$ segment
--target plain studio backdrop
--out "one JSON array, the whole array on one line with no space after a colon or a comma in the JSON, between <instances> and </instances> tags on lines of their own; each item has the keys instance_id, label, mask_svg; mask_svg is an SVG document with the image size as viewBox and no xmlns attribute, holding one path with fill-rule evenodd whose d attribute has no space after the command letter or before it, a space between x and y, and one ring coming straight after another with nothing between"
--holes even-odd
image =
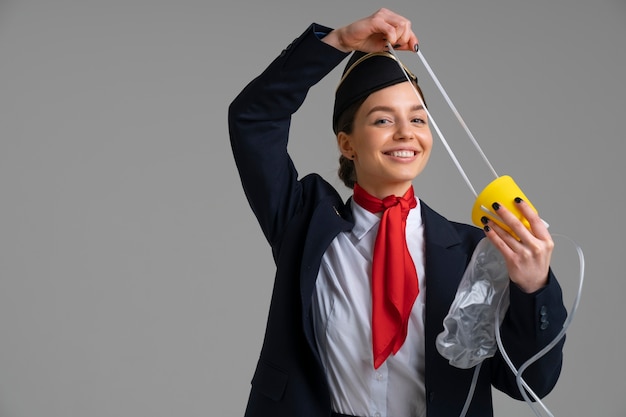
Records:
<instances>
[{"instance_id":1,"label":"plain studio backdrop","mask_svg":"<svg viewBox=\"0 0 626 417\"><path fill-rule=\"evenodd\" d=\"M545 402L555 416L626 417L625 302L624 250L626 81L626 3L622 0L476 0L452 1L286 0L251 1L231 0L1 0L0 11L0 417L242 416L262 340L274 273L270 252L243 194L230 151L226 119L228 106L237 93L313 21L335 28L386 7L410 17L426 57L498 173L512 175L551 226L557 244L553 267L564 289L566 306L570 309L578 286L578 265L574 247L557 233L569 236L580 244L586 256L586 279L580 307L569 331L561 380ZM315 87L294 120L290 149L301 175L316 170L348 195L335 176L338 154L330 125L332 97L342 66ZM450 219L468 222L473 197L435 135L435 150L429 165L415 183L417 195ZM433 116L479 190L490 176L415 56L405 53L400 56L421 78ZM496 394L496 415L512 417L533 415L527 405Z\"/></svg>"}]
</instances>

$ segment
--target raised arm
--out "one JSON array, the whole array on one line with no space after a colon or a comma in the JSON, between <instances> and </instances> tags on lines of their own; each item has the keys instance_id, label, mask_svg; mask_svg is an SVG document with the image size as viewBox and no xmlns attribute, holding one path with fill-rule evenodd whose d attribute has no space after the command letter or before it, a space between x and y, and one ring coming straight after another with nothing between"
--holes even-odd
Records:
<instances>
[{"instance_id":1,"label":"raised arm","mask_svg":"<svg viewBox=\"0 0 626 417\"><path fill-rule=\"evenodd\" d=\"M229 107L229 129L232 148L245 193L267 239L272 245L277 243L286 224L301 204L301 191L297 172L287 151L291 118L303 102L309 89L319 81L347 55L318 39L330 32L329 28L313 24L275 59L263 73L246 86Z\"/></svg>"},{"instance_id":2,"label":"raised arm","mask_svg":"<svg viewBox=\"0 0 626 417\"><path fill-rule=\"evenodd\" d=\"M371 51L383 50L389 41L398 49L415 50L417 39L407 19L386 9L380 9L376 13L335 30L320 25L314 24L282 52L261 75L248 84L229 107L229 127L232 149L247 198L270 244L275 245L292 215L297 211L301 203L301 191L297 172L287 152L291 117L302 104L309 89L319 81L346 57L348 52L356 50Z\"/></svg>"}]
</instances>

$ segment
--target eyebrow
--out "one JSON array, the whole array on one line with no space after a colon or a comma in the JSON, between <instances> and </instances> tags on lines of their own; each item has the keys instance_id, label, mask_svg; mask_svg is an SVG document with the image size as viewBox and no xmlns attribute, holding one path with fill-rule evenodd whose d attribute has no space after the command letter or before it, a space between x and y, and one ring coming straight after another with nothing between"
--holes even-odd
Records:
<instances>
[{"instance_id":1,"label":"eyebrow","mask_svg":"<svg viewBox=\"0 0 626 417\"><path fill-rule=\"evenodd\" d=\"M387 106L375 106L369 110L366 115L367 116L368 116L373 113L378 111L389 112L394 112L394 108ZM413 111L419 111L424 109L424 107L420 104L421 105L416 105L412 106L410 110Z\"/></svg>"}]
</instances>

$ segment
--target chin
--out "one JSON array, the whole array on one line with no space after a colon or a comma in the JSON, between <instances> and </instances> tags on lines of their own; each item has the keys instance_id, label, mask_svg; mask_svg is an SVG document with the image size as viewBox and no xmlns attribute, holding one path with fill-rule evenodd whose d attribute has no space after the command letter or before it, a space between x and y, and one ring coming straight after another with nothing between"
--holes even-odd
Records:
<instances>
[{"instance_id":1,"label":"chin","mask_svg":"<svg viewBox=\"0 0 626 417\"><path fill-rule=\"evenodd\" d=\"M411 182L420 174L421 170L415 170L408 172L404 172L397 175L394 177L395 182Z\"/></svg>"}]
</instances>

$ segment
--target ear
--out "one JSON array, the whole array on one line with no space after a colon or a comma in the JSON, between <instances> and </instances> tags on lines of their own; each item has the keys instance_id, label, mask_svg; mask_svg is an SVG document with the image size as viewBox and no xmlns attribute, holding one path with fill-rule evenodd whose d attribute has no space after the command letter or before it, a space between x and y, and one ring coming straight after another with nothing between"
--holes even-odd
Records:
<instances>
[{"instance_id":1,"label":"ear","mask_svg":"<svg viewBox=\"0 0 626 417\"><path fill-rule=\"evenodd\" d=\"M343 156L349 159L354 159L356 153L352 145L352 137L344 132L342 131L337 134L337 139L338 147L340 151Z\"/></svg>"}]
</instances>

